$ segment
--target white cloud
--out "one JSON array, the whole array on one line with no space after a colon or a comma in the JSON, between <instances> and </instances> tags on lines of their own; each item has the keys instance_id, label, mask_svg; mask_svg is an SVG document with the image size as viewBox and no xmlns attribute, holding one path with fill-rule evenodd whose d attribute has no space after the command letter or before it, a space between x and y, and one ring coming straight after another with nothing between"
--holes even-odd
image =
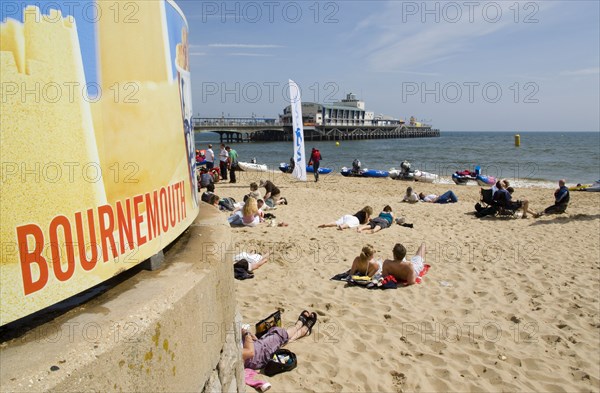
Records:
<instances>
[{"instance_id":1,"label":"white cloud","mask_svg":"<svg viewBox=\"0 0 600 393\"><path fill-rule=\"evenodd\" d=\"M445 14L441 11L438 12L439 21L435 20L435 15L424 13L422 9L416 14L408 14L406 7L403 2L390 1L387 5L386 10L369 16L360 24L354 33L363 35L370 31L378 31L370 46L372 50L368 57L372 68L377 71L391 71L432 64L467 53L473 50L476 41L482 37L521 27L514 23L513 14L508 8L512 3L502 3L502 17L496 15L493 9L484 14L480 6L471 15L468 8L463 8L461 17ZM424 6L425 3L413 3L414 7L432 9L431 5ZM543 2L539 4L539 9L553 7L545 4L553 2ZM450 19L456 22L451 24Z\"/></svg>"},{"instance_id":2,"label":"white cloud","mask_svg":"<svg viewBox=\"0 0 600 393\"><path fill-rule=\"evenodd\" d=\"M592 67L594 68L590 68L575 70L568 70L560 72L560 75L567 76L579 76L596 75L600 74L600 67Z\"/></svg>"}]
</instances>

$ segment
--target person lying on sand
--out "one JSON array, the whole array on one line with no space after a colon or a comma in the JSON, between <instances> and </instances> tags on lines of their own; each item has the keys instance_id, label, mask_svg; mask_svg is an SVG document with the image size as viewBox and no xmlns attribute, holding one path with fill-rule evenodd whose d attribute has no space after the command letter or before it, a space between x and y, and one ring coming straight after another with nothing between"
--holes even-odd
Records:
<instances>
[{"instance_id":1,"label":"person lying on sand","mask_svg":"<svg viewBox=\"0 0 600 393\"><path fill-rule=\"evenodd\" d=\"M399 282L403 281L408 285L415 284L417 278L423 269L425 264L426 245L423 242L415 254L409 262L405 260L406 253L406 249L402 244L398 243L393 247L393 260L385 260L382 267L382 276L386 277L391 274Z\"/></svg>"},{"instance_id":2,"label":"person lying on sand","mask_svg":"<svg viewBox=\"0 0 600 393\"><path fill-rule=\"evenodd\" d=\"M256 270L269 261L270 254L268 251L263 255L257 253L247 252L242 252L235 256L233 259L234 264L242 260L246 260L248 263L248 271L251 272Z\"/></svg>"},{"instance_id":3,"label":"person lying on sand","mask_svg":"<svg viewBox=\"0 0 600 393\"><path fill-rule=\"evenodd\" d=\"M355 258L352 264L352 266L349 272L349 276L355 275L359 275L364 276L373 277L381 272L381 261L374 260L375 251L372 245L367 245L362 248L360 255Z\"/></svg>"},{"instance_id":4,"label":"person lying on sand","mask_svg":"<svg viewBox=\"0 0 600 393\"><path fill-rule=\"evenodd\" d=\"M425 193L420 193L419 196L420 200L424 202L433 203L443 204L450 203L454 203L458 202L457 196L450 190L445 193L439 196L434 194L428 195L423 194Z\"/></svg>"},{"instance_id":5,"label":"person lying on sand","mask_svg":"<svg viewBox=\"0 0 600 393\"><path fill-rule=\"evenodd\" d=\"M383 210L378 217L372 219L365 225L361 226L357 228L357 232L364 232L372 234L377 232L383 229L390 227L394 219L392 208L388 205L386 205Z\"/></svg>"},{"instance_id":6,"label":"person lying on sand","mask_svg":"<svg viewBox=\"0 0 600 393\"><path fill-rule=\"evenodd\" d=\"M350 228L354 228L367 223L373 213L373 209L369 206L365 206L365 207L353 215L345 215L336 221L331 223L319 225L318 228L336 227L340 230Z\"/></svg>"},{"instance_id":7,"label":"person lying on sand","mask_svg":"<svg viewBox=\"0 0 600 393\"><path fill-rule=\"evenodd\" d=\"M243 345L242 354L242 358L244 362L244 367L256 370L263 368L267 363L273 353L283 346L311 334L312 329L317 321L317 314L313 312L309 313L307 310L303 310L294 326L286 329L279 327L273 327L263 336L259 339L248 330L242 329Z\"/></svg>"}]
</instances>

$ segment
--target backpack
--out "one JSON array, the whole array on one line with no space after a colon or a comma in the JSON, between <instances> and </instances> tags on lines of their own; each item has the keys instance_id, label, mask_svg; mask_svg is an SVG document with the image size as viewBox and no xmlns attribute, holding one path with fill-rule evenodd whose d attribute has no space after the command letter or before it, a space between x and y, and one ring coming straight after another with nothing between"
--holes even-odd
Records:
<instances>
[{"instance_id":1,"label":"backpack","mask_svg":"<svg viewBox=\"0 0 600 393\"><path fill-rule=\"evenodd\" d=\"M210 203L210 199L213 194L214 196L214 193L210 192L203 192L201 196L201 199L203 202Z\"/></svg>"},{"instance_id":2,"label":"backpack","mask_svg":"<svg viewBox=\"0 0 600 393\"><path fill-rule=\"evenodd\" d=\"M235 210L235 206L234 205L236 202L234 198L228 197L224 197L226 198L222 198L219 202L219 206L223 207L226 210L231 211Z\"/></svg>"},{"instance_id":3,"label":"backpack","mask_svg":"<svg viewBox=\"0 0 600 393\"><path fill-rule=\"evenodd\" d=\"M296 355L292 352L284 348L280 348L272 354L269 360L263 369L264 374L270 377L283 372L290 371L297 367L297 359Z\"/></svg>"}]
</instances>

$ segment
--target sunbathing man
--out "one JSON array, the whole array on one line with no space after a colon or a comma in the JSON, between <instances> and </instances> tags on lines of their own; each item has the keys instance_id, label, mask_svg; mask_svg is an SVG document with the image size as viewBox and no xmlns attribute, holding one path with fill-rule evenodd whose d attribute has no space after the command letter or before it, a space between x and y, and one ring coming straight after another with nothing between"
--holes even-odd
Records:
<instances>
[{"instance_id":1,"label":"sunbathing man","mask_svg":"<svg viewBox=\"0 0 600 393\"><path fill-rule=\"evenodd\" d=\"M357 228L357 232L361 232L364 231L371 234L375 233L383 229L390 227L394 219L392 208L388 205L386 205L383 210L379 215L379 216L372 219L365 225L361 226Z\"/></svg>"},{"instance_id":2,"label":"sunbathing man","mask_svg":"<svg viewBox=\"0 0 600 393\"><path fill-rule=\"evenodd\" d=\"M423 269L424 269L426 249L425 243L422 243L417 252L411 259L410 261L405 261L406 249L402 244L398 243L393 247L393 260L388 260L384 261L382 269L382 276L386 277L391 274L398 282L404 282L408 285L415 284L417 278Z\"/></svg>"},{"instance_id":3,"label":"sunbathing man","mask_svg":"<svg viewBox=\"0 0 600 393\"><path fill-rule=\"evenodd\" d=\"M242 357L244 363L244 367L256 370L263 368L267 364L273 353L283 346L307 335L310 335L312 328L317 323L317 314L313 312L311 313L305 310L300 315L295 325L287 329L279 327L273 327L263 336L259 339L249 331L242 329L243 344Z\"/></svg>"},{"instance_id":4,"label":"sunbathing man","mask_svg":"<svg viewBox=\"0 0 600 393\"><path fill-rule=\"evenodd\" d=\"M443 204L450 203L454 203L458 202L457 196L450 190L445 193L439 196L434 194L428 195L423 194L425 193L420 193L419 196L420 200L424 202L433 203Z\"/></svg>"}]
</instances>

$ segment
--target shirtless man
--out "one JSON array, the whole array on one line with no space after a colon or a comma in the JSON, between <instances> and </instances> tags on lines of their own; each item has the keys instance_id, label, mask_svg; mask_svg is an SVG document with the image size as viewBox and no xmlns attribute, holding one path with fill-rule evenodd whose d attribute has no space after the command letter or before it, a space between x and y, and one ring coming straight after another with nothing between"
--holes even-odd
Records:
<instances>
[{"instance_id":1,"label":"shirtless man","mask_svg":"<svg viewBox=\"0 0 600 393\"><path fill-rule=\"evenodd\" d=\"M405 261L406 249L402 244L398 243L393 247L393 260L388 260L384 261L382 269L382 276L386 277L391 274L400 282L406 282L406 285L411 285L416 283L416 279L424 267L426 250L425 242L424 244L423 242L417 251L416 255L412 257L410 261Z\"/></svg>"}]
</instances>

